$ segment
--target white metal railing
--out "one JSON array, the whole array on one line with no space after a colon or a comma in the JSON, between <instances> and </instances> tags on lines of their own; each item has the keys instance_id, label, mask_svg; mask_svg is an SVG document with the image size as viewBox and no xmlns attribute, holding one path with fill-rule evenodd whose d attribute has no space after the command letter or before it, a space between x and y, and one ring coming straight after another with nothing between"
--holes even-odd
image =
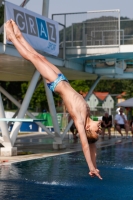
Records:
<instances>
[{"instance_id":1,"label":"white metal railing","mask_svg":"<svg viewBox=\"0 0 133 200\"><path fill-rule=\"evenodd\" d=\"M120 11L118 10L106 10L102 11L91 11L85 12L71 13L53 14L51 18L59 22L59 24L64 24L64 31L61 26L61 28L59 28L60 38L60 47L67 47L82 46L103 45L111 45L115 44L120 45ZM112 39L110 39L110 35L113 34ZM114 40L115 37L115 42Z\"/></svg>"},{"instance_id":2,"label":"white metal railing","mask_svg":"<svg viewBox=\"0 0 133 200\"><path fill-rule=\"evenodd\" d=\"M59 22L61 21L64 25L64 29L60 29L60 48L65 47L86 46L108 45L124 45L133 44L133 20L129 19L124 19L124 20L120 18L120 11L118 10L107 10L105 11L93 11L77 13L71 13L53 14L53 19L54 19Z\"/></svg>"}]
</instances>

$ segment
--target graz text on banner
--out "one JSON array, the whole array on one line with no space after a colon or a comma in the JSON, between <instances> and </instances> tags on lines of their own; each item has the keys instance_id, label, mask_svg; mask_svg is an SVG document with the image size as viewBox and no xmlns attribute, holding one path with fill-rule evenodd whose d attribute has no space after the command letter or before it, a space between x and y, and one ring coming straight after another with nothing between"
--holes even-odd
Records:
<instances>
[{"instance_id":1,"label":"graz text on banner","mask_svg":"<svg viewBox=\"0 0 133 200\"><path fill-rule=\"evenodd\" d=\"M5 20L13 19L16 23L21 31L26 40L31 44L31 46L37 50L42 51L44 51L50 54L57 56L59 52L59 37L58 24L57 22L45 17L28 10L8 2L5 2L5 13L6 15Z\"/></svg>"}]
</instances>

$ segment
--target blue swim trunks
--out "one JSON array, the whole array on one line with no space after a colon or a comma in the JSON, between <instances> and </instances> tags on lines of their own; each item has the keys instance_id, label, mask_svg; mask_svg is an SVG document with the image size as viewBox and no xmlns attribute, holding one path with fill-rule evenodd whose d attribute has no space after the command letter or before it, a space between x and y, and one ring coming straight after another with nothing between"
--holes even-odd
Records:
<instances>
[{"instance_id":1,"label":"blue swim trunks","mask_svg":"<svg viewBox=\"0 0 133 200\"><path fill-rule=\"evenodd\" d=\"M55 89L58 83L62 81L67 81L68 82L67 78L62 74L58 74L58 75L57 79L53 82L49 83L47 83L47 87L48 86L50 90L54 92Z\"/></svg>"}]
</instances>

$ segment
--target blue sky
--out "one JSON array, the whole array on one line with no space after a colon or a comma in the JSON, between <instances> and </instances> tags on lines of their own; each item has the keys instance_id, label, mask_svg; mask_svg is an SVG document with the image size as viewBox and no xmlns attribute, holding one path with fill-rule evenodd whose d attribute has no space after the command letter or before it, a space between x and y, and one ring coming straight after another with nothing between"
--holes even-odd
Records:
<instances>
[{"instance_id":1,"label":"blue sky","mask_svg":"<svg viewBox=\"0 0 133 200\"><path fill-rule=\"evenodd\" d=\"M121 16L126 17L133 19L133 0L110 0L112 1L104 0L64 0L49 0L49 16L51 19L51 15L55 13L62 13L77 12L90 11L101 10L105 10L120 9L121 13ZM42 0L30 0L26 7L28 9L38 13L41 14L41 12ZM8 1L13 3L19 5L21 4L23 0L8 0Z\"/></svg>"}]
</instances>

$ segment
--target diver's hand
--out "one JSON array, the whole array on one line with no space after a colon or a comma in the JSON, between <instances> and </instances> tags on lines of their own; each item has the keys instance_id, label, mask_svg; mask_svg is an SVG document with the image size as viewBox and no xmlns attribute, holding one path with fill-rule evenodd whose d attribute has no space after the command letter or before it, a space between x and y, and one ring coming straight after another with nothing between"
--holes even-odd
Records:
<instances>
[{"instance_id":1,"label":"diver's hand","mask_svg":"<svg viewBox=\"0 0 133 200\"><path fill-rule=\"evenodd\" d=\"M89 174L91 177L95 177L96 175L101 181L102 179L102 177L100 175L100 171L97 169L94 168L90 170Z\"/></svg>"}]
</instances>

